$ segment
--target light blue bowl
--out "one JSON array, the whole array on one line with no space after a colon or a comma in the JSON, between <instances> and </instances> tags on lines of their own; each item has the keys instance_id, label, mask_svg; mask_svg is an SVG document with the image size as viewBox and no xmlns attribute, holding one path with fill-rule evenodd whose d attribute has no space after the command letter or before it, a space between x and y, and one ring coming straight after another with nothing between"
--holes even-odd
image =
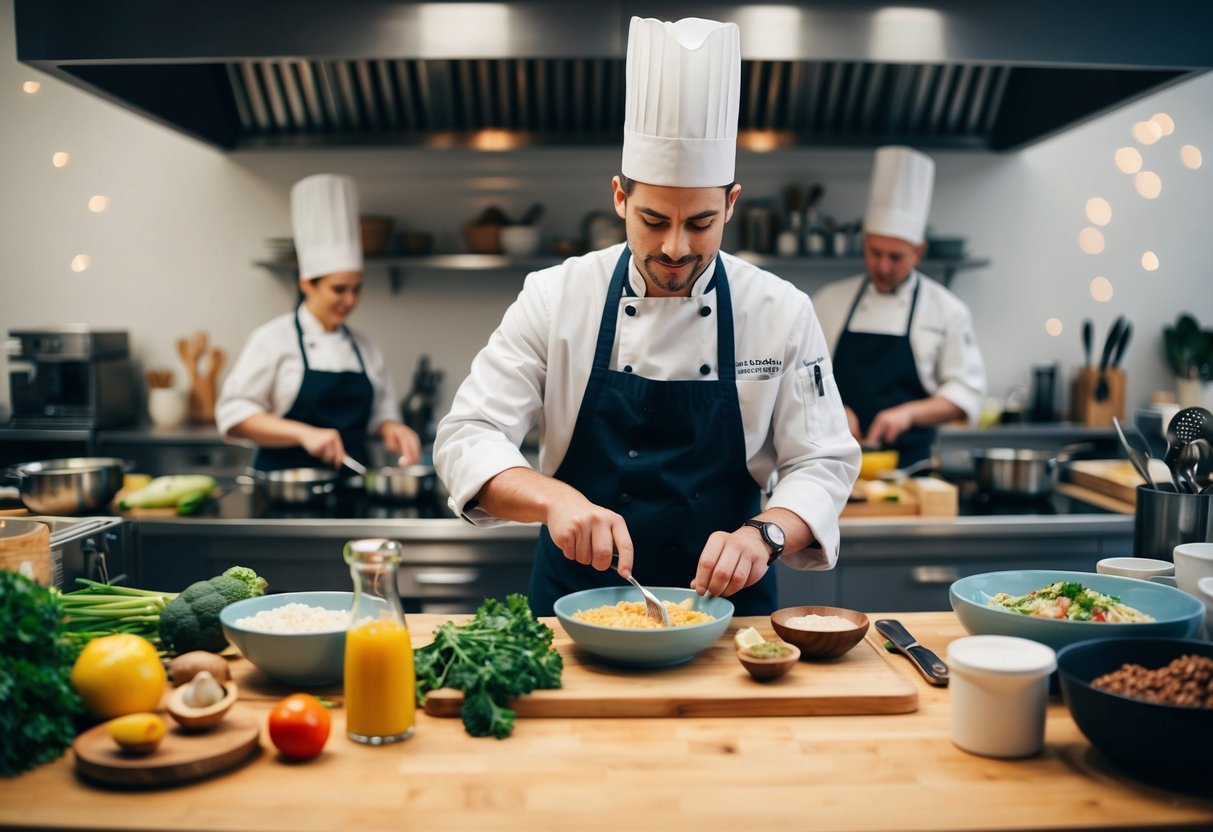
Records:
<instances>
[{"instance_id":1,"label":"light blue bowl","mask_svg":"<svg viewBox=\"0 0 1213 832\"><path fill-rule=\"evenodd\" d=\"M590 589L565 595L554 603L554 611L563 628L576 644L598 657L615 664L638 667L663 667L685 663L716 642L728 628L734 611L733 603L723 598L701 599L697 609L715 617L714 621L701 624L668 628L646 629L614 628L591 624L574 619L573 613L625 601L642 601L640 594L629 586ZM677 603L697 595L690 588L648 587L659 600Z\"/></svg>"},{"instance_id":2,"label":"light blue bowl","mask_svg":"<svg viewBox=\"0 0 1213 832\"><path fill-rule=\"evenodd\" d=\"M968 633L1016 636L1033 640L1057 649L1085 640L1107 638L1187 638L1196 636L1203 620L1204 606L1199 600L1173 587L1132 578L1083 572L1048 570L1013 570L978 574L962 578L951 585L949 592L952 608ZM1001 591L1017 597L1058 581L1076 582L1102 593L1118 597L1124 603L1154 618L1155 622L1125 623L1075 621L1029 616L988 606L989 600Z\"/></svg>"},{"instance_id":3,"label":"light blue bowl","mask_svg":"<svg viewBox=\"0 0 1213 832\"><path fill-rule=\"evenodd\" d=\"M290 686L315 687L340 682L343 677L346 628L330 631L293 634L252 631L235 625L237 620L290 603L297 603L332 610L350 610L353 602L353 592L316 591L273 594L238 601L223 608L220 613L220 621L226 637L253 664L274 681Z\"/></svg>"}]
</instances>

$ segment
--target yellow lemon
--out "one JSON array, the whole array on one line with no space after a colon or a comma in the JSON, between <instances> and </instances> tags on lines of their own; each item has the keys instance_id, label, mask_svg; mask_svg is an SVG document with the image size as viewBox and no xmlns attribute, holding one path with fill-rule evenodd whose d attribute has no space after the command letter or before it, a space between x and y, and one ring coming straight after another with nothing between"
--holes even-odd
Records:
<instances>
[{"instance_id":1,"label":"yellow lemon","mask_svg":"<svg viewBox=\"0 0 1213 832\"><path fill-rule=\"evenodd\" d=\"M747 627L738 631L734 637L735 645L738 649L743 649L764 643L765 639L754 627Z\"/></svg>"},{"instance_id":2,"label":"yellow lemon","mask_svg":"<svg viewBox=\"0 0 1213 832\"><path fill-rule=\"evenodd\" d=\"M158 707L166 684L166 673L154 646L144 638L131 634L116 634L92 640L85 646L72 668L70 682L79 695L88 713L99 719L107 719L128 714L151 711Z\"/></svg>"},{"instance_id":3,"label":"yellow lemon","mask_svg":"<svg viewBox=\"0 0 1213 832\"><path fill-rule=\"evenodd\" d=\"M115 718L108 723L109 734L120 747L133 754L148 754L157 748L166 735L167 728L163 719L155 713L135 713Z\"/></svg>"}]
</instances>

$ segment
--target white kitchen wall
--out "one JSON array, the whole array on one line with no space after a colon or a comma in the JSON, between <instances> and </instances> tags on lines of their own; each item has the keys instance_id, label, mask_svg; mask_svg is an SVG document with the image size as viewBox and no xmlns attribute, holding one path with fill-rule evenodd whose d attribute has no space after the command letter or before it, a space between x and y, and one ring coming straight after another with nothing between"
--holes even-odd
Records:
<instances>
[{"instance_id":1,"label":"white kitchen wall","mask_svg":"<svg viewBox=\"0 0 1213 832\"><path fill-rule=\"evenodd\" d=\"M442 251L462 251L461 226L491 203L517 216L535 201L546 206L542 224L546 238L579 236L582 219L592 210L610 210L609 181L618 164L618 148L562 149L493 154L409 149L325 150L222 153L21 65L15 60L11 4L0 4L0 252L0 329L66 321L127 328L141 366L180 366L174 339L201 328L233 356L255 325L291 307L295 291L289 280L252 265L268 255L267 238L289 235L287 192L292 181L315 171L345 172L358 179L365 212L393 216L399 229L432 231ZM988 268L958 273L952 288L971 306L995 396L1029 382L1031 365L1059 362L1067 379L1081 361L1080 330L1083 317L1093 317L1099 342L1118 313L1131 318L1136 330L1127 358L1130 409L1171 384L1161 353L1161 328L1186 309L1213 327L1213 291L1205 271L1213 260L1213 237L1207 231L1213 176L1213 78L1210 74L1154 95L1014 154L940 152L932 225L939 234L968 237L970 254L992 260ZM372 271L352 323L382 344L402 395L421 352L446 373L441 408L521 285L522 275L410 273L394 296L384 273ZM822 211L853 220L862 210L870 161L869 151L800 150L738 157L742 197L777 200L785 183L825 184ZM1159 198L1147 201L1133 192L1132 178L1116 171L1111 155L1122 145L1136 145L1164 185ZM1105 252L1083 255L1077 245L1086 199L1106 198L1114 209ZM1147 148L1134 143L1129 129L1159 111L1175 120L1175 133ZM1088 285L1096 275L1109 277L1116 293L1105 304L1092 300ZM1179 164L1179 146L1199 146L1206 162L1195 172ZM1162 266L1152 274L1140 268L1140 253L1147 248L1157 252ZM94 193L110 197L109 210L91 214L86 203ZM79 252L91 256L91 267L77 274L68 265ZM50 154L62 150L72 155L66 168L53 168ZM1045 333L1048 318L1063 322L1059 337ZM42 82L35 96L21 91L25 80ZM7 384L0 389L0 418L7 412ZM820 280L795 279L808 292Z\"/></svg>"}]
</instances>

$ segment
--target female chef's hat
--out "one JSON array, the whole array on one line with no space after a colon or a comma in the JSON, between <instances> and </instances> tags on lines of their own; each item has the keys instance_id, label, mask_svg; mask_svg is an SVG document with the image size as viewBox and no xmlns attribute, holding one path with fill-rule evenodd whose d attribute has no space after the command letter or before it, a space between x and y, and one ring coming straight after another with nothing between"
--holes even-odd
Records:
<instances>
[{"instance_id":1,"label":"female chef's hat","mask_svg":"<svg viewBox=\"0 0 1213 832\"><path fill-rule=\"evenodd\" d=\"M740 86L740 42L737 24L690 18L671 23L631 17L626 66L626 97L622 173L631 179L647 184L682 187L711 187L731 184L734 180L736 142Z\"/></svg>"},{"instance_id":2,"label":"female chef's hat","mask_svg":"<svg viewBox=\"0 0 1213 832\"><path fill-rule=\"evenodd\" d=\"M294 241L299 264L300 277L313 279L337 272L363 270L363 254L360 235L358 195L354 181L349 177L330 174L316 174L298 181L291 189L291 216Z\"/></svg>"},{"instance_id":3,"label":"female chef's hat","mask_svg":"<svg viewBox=\"0 0 1213 832\"><path fill-rule=\"evenodd\" d=\"M935 165L929 156L907 147L887 146L877 149L870 186L868 203L863 225L865 233L887 236L905 240L916 245L922 242L932 197Z\"/></svg>"}]
</instances>

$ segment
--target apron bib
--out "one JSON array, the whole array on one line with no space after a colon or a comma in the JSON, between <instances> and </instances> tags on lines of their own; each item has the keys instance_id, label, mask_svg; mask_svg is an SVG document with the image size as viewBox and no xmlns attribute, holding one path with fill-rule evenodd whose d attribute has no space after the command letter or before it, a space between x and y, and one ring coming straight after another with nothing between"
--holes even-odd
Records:
<instances>
[{"instance_id":1,"label":"apron bib","mask_svg":"<svg viewBox=\"0 0 1213 832\"><path fill-rule=\"evenodd\" d=\"M834 373L842 400L857 414L862 434L866 435L872 421L880 411L910 401L925 398L929 395L921 383L909 335L912 326L921 280L914 288L905 335L854 332L849 328L852 317L869 284L865 278L850 308L833 359ZM893 445L899 455L898 466L902 467L929 457L936 437L936 429L928 427L913 427L901 435Z\"/></svg>"},{"instance_id":2,"label":"apron bib","mask_svg":"<svg viewBox=\"0 0 1213 832\"><path fill-rule=\"evenodd\" d=\"M592 369L567 454L553 476L579 490L586 498L623 516L635 546L634 577L645 586L690 587L704 543L714 530L733 531L760 511L760 491L746 465L744 432L737 394L731 297L723 263L718 256L715 275L719 379L715 381L659 381L609 369L620 303L626 287L630 250L625 248L616 265L603 310ZM540 531L528 598L536 615L551 615L553 602L567 593L595 587L626 585L613 569L600 572L563 557L545 526ZM769 614L777 605L775 569L770 569L758 583L730 596L738 615Z\"/></svg>"},{"instance_id":3,"label":"apron bib","mask_svg":"<svg viewBox=\"0 0 1213 832\"><path fill-rule=\"evenodd\" d=\"M348 455L365 464L369 458L366 434L373 406L374 392L359 350L348 330L343 327L344 334L349 338L359 363L360 370L331 372L311 370L304 345L302 330L296 310L295 326L304 368L303 378L295 400L283 418L302 422L316 427L337 429ZM275 448L258 448L252 466L260 471L329 466L299 446Z\"/></svg>"}]
</instances>

